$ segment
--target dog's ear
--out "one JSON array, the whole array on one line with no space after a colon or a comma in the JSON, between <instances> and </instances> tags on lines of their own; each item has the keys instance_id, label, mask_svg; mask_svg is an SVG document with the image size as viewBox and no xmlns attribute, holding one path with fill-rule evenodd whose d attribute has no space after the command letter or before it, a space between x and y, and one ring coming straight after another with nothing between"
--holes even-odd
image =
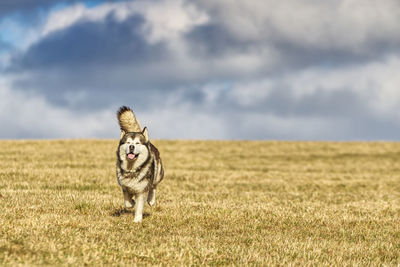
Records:
<instances>
[{"instance_id":1,"label":"dog's ear","mask_svg":"<svg viewBox=\"0 0 400 267\"><path fill-rule=\"evenodd\" d=\"M121 130L121 133L120 138L121 140L124 135L125 135L125 131L123 130Z\"/></svg>"},{"instance_id":2,"label":"dog's ear","mask_svg":"<svg viewBox=\"0 0 400 267\"><path fill-rule=\"evenodd\" d=\"M145 141L146 143L149 142L148 132L147 127L144 127L143 131L142 132L143 136L145 137Z\"/></svg>"}]
</instances>

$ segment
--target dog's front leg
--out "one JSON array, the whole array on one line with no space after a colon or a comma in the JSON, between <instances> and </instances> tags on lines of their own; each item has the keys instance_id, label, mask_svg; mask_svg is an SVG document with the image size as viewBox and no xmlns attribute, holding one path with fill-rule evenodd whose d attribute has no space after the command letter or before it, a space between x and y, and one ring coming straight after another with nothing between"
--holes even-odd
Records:
<instances>
[{"instance_id":1,"label":"dog's front leg","mask_svg":"<svg viewBox=\"0 0 400 267\"><path fill-rule=\"evenodd\" d=\"M124 198L124 203L126 208L132 208L134 204L133 200L132 199L132 195L129 194L126 189L122 189Z\"/></svg>"},{"instance_id":2,"label":"dog's front leg","mask_svg":"<svg viewBox=\"0 0 400 267\"><path fill-rule=\"evenodd\" d=\"M136 204L135 213L134 222L141 222L143 217L143 215L144 205L147 197L147 193L138 193L136 197Z\"/></svg>"}]
</instances>

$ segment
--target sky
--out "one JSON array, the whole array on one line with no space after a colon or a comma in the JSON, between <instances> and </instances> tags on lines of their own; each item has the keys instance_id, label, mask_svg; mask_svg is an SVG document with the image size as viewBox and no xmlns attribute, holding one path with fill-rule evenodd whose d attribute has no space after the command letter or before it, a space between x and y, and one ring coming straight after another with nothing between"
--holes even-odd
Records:
<instances>
[{"instance_id":1,"label":"sky","mask_svg":"<svg viewBox=\"0 0 400 267\"><path fill-rule=\"evenodd\" d=\"M120 106L125 105L132 107L142 126L148 126L150 139L316 140L351 141L356 140L400 140L400 0L367 1L363 0L235 0L205 0L193 1L177 0L111 1L6 0L0 2L0 139L84 138L119 138L119 130L115 113Z\"/></svg>"}]
</instances>

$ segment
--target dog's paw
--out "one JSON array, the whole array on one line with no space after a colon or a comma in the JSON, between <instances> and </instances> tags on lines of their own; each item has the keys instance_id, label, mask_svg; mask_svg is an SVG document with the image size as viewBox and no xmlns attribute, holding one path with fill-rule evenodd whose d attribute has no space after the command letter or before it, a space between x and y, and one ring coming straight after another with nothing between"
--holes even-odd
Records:
<instances>
[{"instance_id":1,"label":"dog's paw","mask_svg":"<svg viewBox=\"0 0 400 267\"><path fill-rule=\"evenodd\" d=\"M153 200L148 201L148 203L150 206L154 206L156 203L155 199L151 199Z\"/></svg>"},{"instance_id":2,"label":"dog's paw","mask_svg":"<svg viewBox=\"0 0 400 267\"><path fill-rule=\"evenodd\" d=\"M142 218L140 217L137 218L136 216L134 219L134 223L141 223L142 222Z\"/></svg>"},{"instance_id":3,"label":"dog's paw","mask_svg":"<svg viewBox=\"0 0 400 267\"><path fill-rule=\"evenodd\" d=\"M124 203L126 208L132 208L134 204L135 203L133 203L129 201L125 201Z\"/></svg>"}]
</instances>

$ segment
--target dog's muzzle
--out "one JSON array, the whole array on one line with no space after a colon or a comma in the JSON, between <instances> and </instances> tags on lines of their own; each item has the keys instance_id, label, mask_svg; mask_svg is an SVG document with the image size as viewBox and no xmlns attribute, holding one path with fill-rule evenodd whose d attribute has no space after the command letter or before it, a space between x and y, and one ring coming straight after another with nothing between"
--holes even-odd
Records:
<instances>
[{"instance_id":1,"label":"dog's muzzle","mask_svg":"<svg viewBox=\"0 0 400 267\"><path fill-rule=\"evenodd\" d=\"M129 148L129 153L127 154L127 158L131 160L135 159L137 155L135 155L134 150L134 145L130 145Z\"/></svg>"}]
</instances>

